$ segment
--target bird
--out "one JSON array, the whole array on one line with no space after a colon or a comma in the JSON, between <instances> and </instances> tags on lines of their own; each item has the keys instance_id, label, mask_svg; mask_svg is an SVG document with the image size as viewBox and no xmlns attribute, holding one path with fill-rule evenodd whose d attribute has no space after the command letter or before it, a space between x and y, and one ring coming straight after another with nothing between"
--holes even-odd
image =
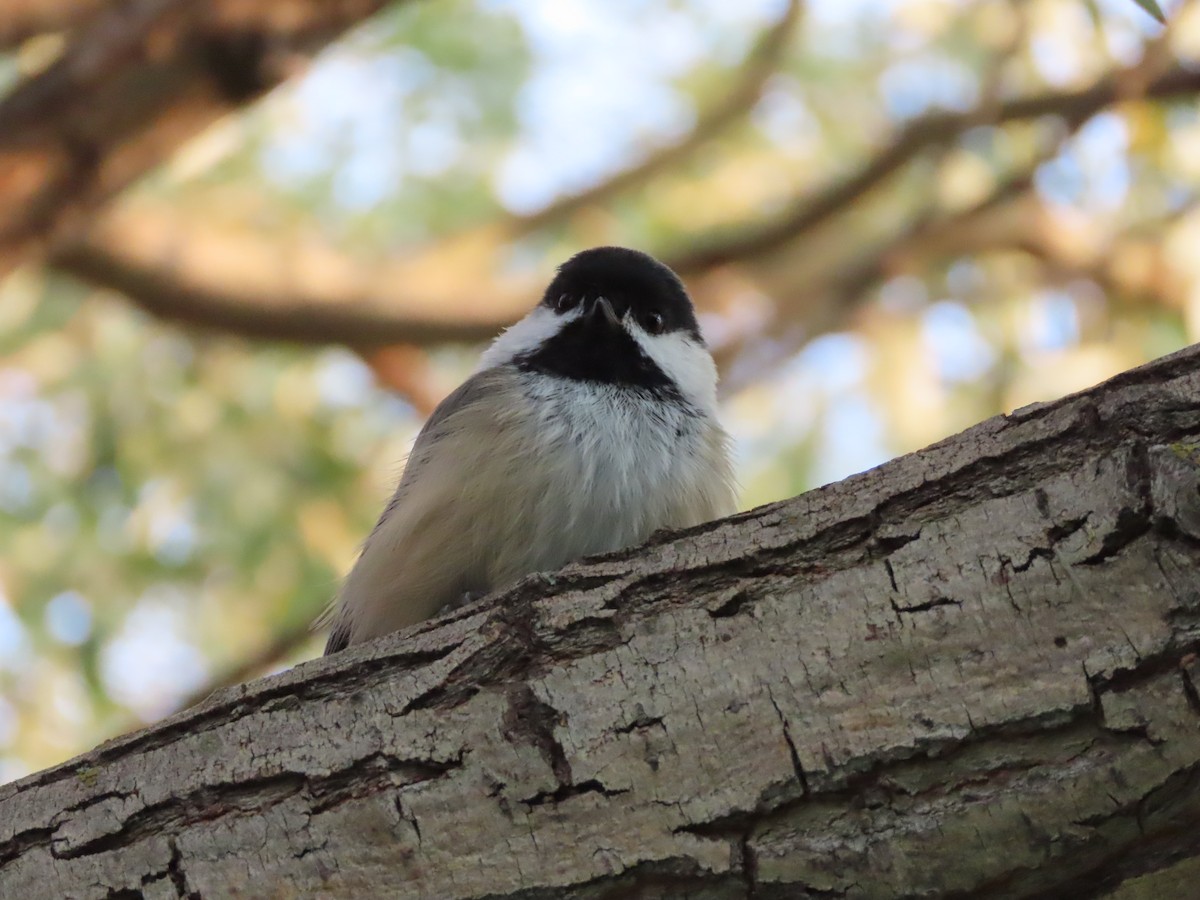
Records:
<instances>
[{"instance_id":1,"label":"bird","mask_svg":"<svg viewBox=\"0 0 1200 900\"><path fill-rule=\"evenodd\" d=\"M648 254L625 247L603 246L580 251L559 266L535 309L492 341L472 375L437 406L417 436L397 486L326 615L332 625L325 649L326 656L416 623L537 573L555 571L573 560L636 546L662 529L681 529L733 514L738 503L729 436L717 419L717 370L700 330L692 300L676 273Z\"/></svg>"}]
</instances>

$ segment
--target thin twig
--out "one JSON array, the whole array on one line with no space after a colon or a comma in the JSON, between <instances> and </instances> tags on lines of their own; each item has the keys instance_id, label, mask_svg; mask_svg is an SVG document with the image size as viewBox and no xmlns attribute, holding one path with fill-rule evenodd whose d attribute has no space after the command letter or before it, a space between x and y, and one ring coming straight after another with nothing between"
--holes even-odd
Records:
<instances>
[{"instance_id":1,"label":"thin twig","mask_svg":"<svg viewBox=\"0 0 1200 900\"><path fill-rule=\"evenodd\" d=\"M783 15L762 35L744 61L734 86L714 105L701 113L692 129L678 140L656 150L642 160L588 189L559 199L531 214L514 217L501 225L511 237L516 237L561 221L580 209L600 203L615 195L645 182L655 175L672 167L751 112L772 77L778 69L801 16L801 0L789 0Z\"/></svg>"},{"instance_id":2,"label":"thin twig","mask_svg":"<svg viewBox=\"0 0 1200 900\"><path fill-rule=\"evenodd\" d=\"M1006 101L989 110L976 109L961 113L931 113L913 120L878 153L853 172L825 188L796 197L779 214L766 221L756 220L689 241L689 248L669 257L670 265L683 276L702 272L720 265L751 259L777 250L846 211L860 199L930 147L950 141L971 127L1056 115L1071 122L1082 121L1118 100L1132 99L1122 89L1121 75L1117 72L1082 90L1053 92ZM1174 66L1146 84L1142 96L1147 99L1165 99L1200 91L1200 71Z\"/></svg>"}]
</instances>

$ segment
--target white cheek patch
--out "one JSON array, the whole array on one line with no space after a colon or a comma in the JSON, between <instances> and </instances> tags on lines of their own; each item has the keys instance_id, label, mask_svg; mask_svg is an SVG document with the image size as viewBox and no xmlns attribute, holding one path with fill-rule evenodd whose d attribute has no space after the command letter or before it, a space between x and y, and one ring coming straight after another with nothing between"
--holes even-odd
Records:
<instances>
[{"instance_id":1,"label":"white cheek patch","mask_svg":"<svg viewBox=\"0 0 1200 900\"><path fill-rule=\"evenodd\" d=\"M476 372L506 364L518 356L533 351L558 332L568 323L578 318L581 313L580 306L559 315L547 307L539 305L522 319L501 333L481 356Z\"/></svg>"},{"instance_id":2,"label":"white cheek patch","mask_svg":"<svg viewBox=\"0 0 1200 900\"><path fill-rule=\"evenodd\" d=\"M628 316L623 323L626 329L646 354L678 387L684 398L702 410L715 411L717 403L716 396L717 374L715 364L708 350L682 331L659 335L649 335Z\"/></svg>"}]
</instances>

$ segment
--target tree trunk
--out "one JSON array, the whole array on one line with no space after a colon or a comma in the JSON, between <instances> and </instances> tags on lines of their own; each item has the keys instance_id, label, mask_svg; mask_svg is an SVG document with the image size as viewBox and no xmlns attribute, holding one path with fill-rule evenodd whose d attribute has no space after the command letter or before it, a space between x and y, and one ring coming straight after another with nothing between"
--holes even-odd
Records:
<instances>
[{"instance_id":1,"label":"tree trunk","mask_svg":"<svg viewBox=\"0 0 1200 900\"><path fill-rule=\"evenodd\" d=\"M1028 407L837 485L560 572L393 637L219 694L168 721L0 789L0 897L604 897L1193 896L1200 859L1200 433L1200 348L1190 349L1058 402Z\"/></svg>"}]
</instances>

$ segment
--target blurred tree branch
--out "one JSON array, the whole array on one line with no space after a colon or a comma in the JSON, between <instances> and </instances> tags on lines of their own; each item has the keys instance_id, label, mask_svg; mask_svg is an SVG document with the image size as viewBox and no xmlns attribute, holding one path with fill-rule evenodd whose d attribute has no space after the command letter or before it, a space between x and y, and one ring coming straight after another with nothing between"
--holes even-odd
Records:
<instances>
[{"instance_id":1,"label":"blurred tree branch","mask_svg":"<svg viewBox=\"0 0 1200 900\"><path fill-rule=\"evenodd\" d=\"M990 109L983 107L960 113L934 112L915 119L897 133L883 149L857 169L823 189L796 197L776 216L718 230L715 234L691 240L689 249L676 254L671 263L680 274L702 272L719 265L751 259L771 253L838 216L929 147L951 141L969 128L1054 115L1072 121L1082 121L1117 101L1139 99L1163 99L1200 92L1200 72L1175 65L1141 85L1123 73L1113 73L1083 90L1055 91L1001 102Z\"/></svg>"},{"instance_id":2,"label":"blurred tree branch","mask_svg":"<svg viewBox=\"0 0 1200 900\"><path fill-rule=\"evenodd\" d=\"M41 34L56 33L77 28L104 7L102 0L6 0L0 10L0 48L11 48L30 38Z\"/></svg>"},{"instance_id":3,"label":"blurred tree branch","mask_svg":"<svg viewBox=\"0 0 1200 900\"><path fill-rule=\"evenodd\" d=\"M537 285L517 279L500 285L479 270L478 258L495 252L496 235L467 236L468 249L447 241L383 266L367 266L325 245L282 246L251 232L236 234L180 221L168 211L115 210L83 241L56 251L52 261L65 271L120 293L159 317L253 337L318 344L342 343L362 349L403 343L417 345L486 339L521 315ZM665 260L684 276L695 280L728 263L754 261L801 238L850 209L853 204L931 147L945 144L970 127L1055 115L1075 126L1116 102L1140 97L1160 100L1200 92L1200 73L1175 66L1135 84L1127 73L1110 75L1087 89L1048 92L960 114L935 113L913 120L876 155L828 187L795 198L780 215L763 223L754 222L695 240L695 246ZM826 276L819 283L839 282L861 291L880 271L880 251L871 251L847 274ZM435 292L416 297L407 286L418 281ZM901 234L896 242L912 241L917 235ZM461 263L462 254L472 255L472 265Z\"/></svg>"},{"instance_id":4,"label":"blurred tree branch","mask_svg":"<svg viewBox=\"0 0 1200 900\"><path fill-rule=\"evenodd\" d=\"M411 296L403 277L362 277L362 267L349 260L332 262L332 254L323 254L342 275L335 286L328 279L296 278L293 264L298 257L243 234L235 241L162 216L152 223L118 215L103 222L84 239L61 248L52 258L57 267L93 283L116 290L159 318L231 331L246 336L310 343L338 342L361 348L406 343L418 344L484 340L519 316L527 299L523 291L515 304L492 296L485 305L464 296L447 303L425 303ZM713 107L703 112L689 134L590 190L567 197L530 216L514 218L499 227L508 236L543 227L647 179L675 163L749 112L778 66L801 14L800 0L791 0L781 18L763 34L747 57L734 87ZM271 270L288 285L272 285L262 273ZM240 297L235 292L255 287L262 293ZM421 314L421 306L441 320Z\"/></svg>"},{"instance_id":5,"label":"blurred tree branch","mask_svg":"<svg viewBox=\"0 0 1200 900\"><path fill-rule=\"evenodd\" d=\"M771 78L777 71L801 17L802 7L800 0L789 0L783 15L762 35L746 58L731 89L711 107L701 112L693 128L677 141L657 149L642 160L589 189L566 196L529 215L513 217L505 226L511 236L518 236L559 222L579 210L605 201L612 196L644 182L675 165L753 110Z\"/></svg>"},{"instance_id":6,"label":"blurred tree branch","mask_svg":"<svg viewBox=\"0 0 1200 900\"><path fill-rule=\"evenodd\" d=\"M183 0L131 0L102 12L70 39L61 55L45 69L21 82L0 104L0 268L0 276L20 262L35 259L76 230L107 201L212 122L276 85L324 45L380 8L384 0L296 0L287 4L265 0L214 0L205 4Z\"/></svg>"},{"instance_id":7,"label":"blurred tree branch","mask_svg":"<svg viewBox=\"0 0 1200 900\"><path fill-rule=\"evenodd\" d=\"M1021 167L999 180L988 194L961 209L947 210L930 205L885 239L817 278L801 277L771 290L779 305L778 317L794 324L771 342L760 332L746 333L716 351L717 364L728 370L719 387L724 394L732 394L766 377L812 339L843 326L879 283L902 273L922 271L949 259L1023 247L1024 242L1033 242L1046 254L1063 246L1041 200L1033 192L1035 174L1040 166L1054 156L1085 122L1082 118L1068 119L1068 128ZM767 348L748 364L734 369L731 361L754 343Z\"/></svg>"},{"instance_id":8,"label":"blurred tree branch","mask_svg":"<svg viewBox=\"0 0 1200 900\"><path fill-rule=\"evenodd\" d=\"M484 340L519 316L528 300L523 291L493 284L475 294L459 292L454 254L438 257L452 283L417 275L435 266L411 267L403 260L371 264L343 255L322 242L265 240L254 231L212 226L165 209L113 209L89 234L85 242L69 244L50 258L57 267L92 284L117 291L158 318L258 338L312 344L340 343L362 349L401 343L425 344ZM418 297L407 284L418 279L428 292Z\"/></svg>"},{"instance_id":9,"label":"blurred tree branch","mask_svg":"<svg viewBox=\"0 0 1200 900\"><path fill-rule=\"evenodd\" d=\"M731 395L766 377L812 339L843 326L877 283L900 272L930 265L940 259L970 252L981 253L1006 244L1013 237L1007 223L1015 218L1013 211L1029 194L1037 161L998 184L990 194L971 206L952 212L928 212L919 216L888 239L878 243L816 283L783 286L772 292L779 299L782 320L803 325L785 330L751 365L735 370L721 380L722 393ZM737 341L716 351L717 362L724 368L752 344L766 344L765 335L756 332L740 335Z\"/></svg>"},{"instance_id":10,"label":"blurred tree branch","mask_svg":"<svg viewBox=\"0 0 1200 900\"><path fill-rule=\"evenodd\" d=\"M771 344L762 333L747 334L717 352L718 363L725 367L752 344L770 345L748 366L723 377L720 388L728 396L770 376L808 341L843 326L876 284L901 274L919 272L956 258L977 258L1000 252L1017 251L1038 261L1051 284L1086 279L1098 285L1112 303L1135 297L1171 311L1183 306L1186 283L1173 273L1164 247L1156 237L1167 222L1196 207L1196 199L1134 233L1121 234L1081 247L1077 240L1064 237L1060 224L1033 191L1033 166L1007 179L982 201L955 213L922 216L821 283L774 291L784 309L783 320L804 325L785 331Z\"/></svg>"}]
</instances>

